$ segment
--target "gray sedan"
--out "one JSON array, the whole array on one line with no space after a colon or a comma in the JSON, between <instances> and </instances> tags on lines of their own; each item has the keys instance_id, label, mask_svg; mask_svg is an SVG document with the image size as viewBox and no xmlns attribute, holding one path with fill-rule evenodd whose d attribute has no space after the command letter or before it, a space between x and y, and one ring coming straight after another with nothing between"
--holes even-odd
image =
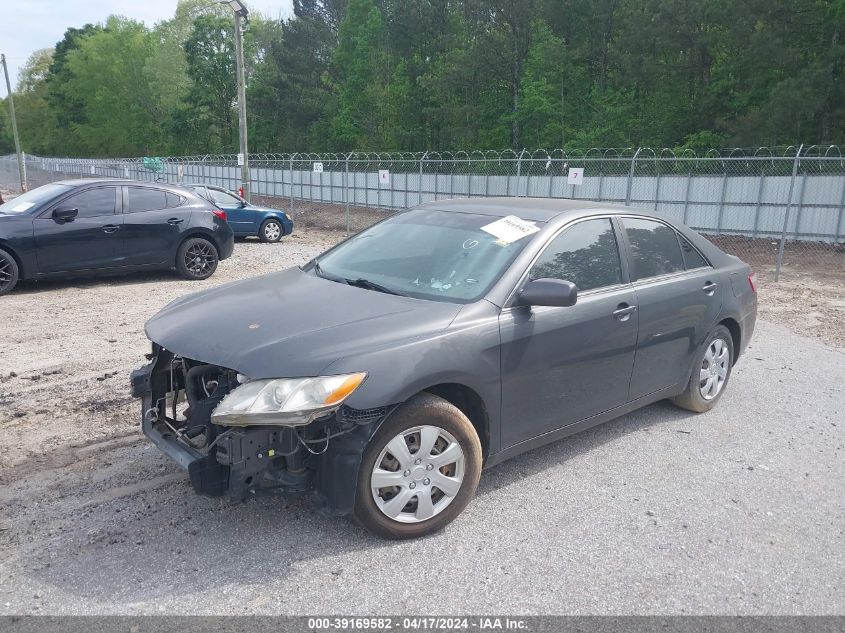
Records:
<instances>
[{"instance_id":1,"label":"gray sedan","mask_svg":"<svg viewBox=\"0 0 845 633\"><path fill-rule=\"evenodd\" d=\"M716 405L730 380L731 370L752 337L756 316L756 288L751 268L682 224L642 210L574 200L479 198L431 202L397 214L356 235L303 266L223 286L173 301L145 325L152 344L151 362L132 374L133 392L141 401L144 434L187 471L197 493L240 500L257 493L311 494L330 512L353 515L370 530L390 538L413 538L440 529L455 518L471 500L483 468L665 398L692 412L704 412Z\"/></svg>"}]
</instances>

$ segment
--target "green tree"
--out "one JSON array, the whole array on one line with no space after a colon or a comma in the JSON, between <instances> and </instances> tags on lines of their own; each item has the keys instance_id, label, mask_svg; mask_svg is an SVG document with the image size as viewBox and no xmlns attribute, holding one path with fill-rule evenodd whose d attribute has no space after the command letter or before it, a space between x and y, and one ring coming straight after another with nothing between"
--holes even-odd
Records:
<instances>
[{"instance_id":1,"label":"green tree","mask_svg":"<svg viewBox=\"0 0 845 633\"><path fill-rule=\"evenodd\" d=\"M46 80L47 86L47 97L50 110L56 121L55 153L68 156L79 155L85 151L74 130L75 126L85 122L84 103L70 94L68 88L72 78L68 63L68 57L71 52L77 49L86 38L101 31L103 26L87 24L80 28L68 28L61 41L56 44Z\"/></svg>"},{"instance_id":2,"label":"green tree","mask_svg":"<svg viewBox=\"0 0 845 633\"><path fill-rule=\"evenodd\" d=\"M185 44L188 74L192 82L184 103L191 111L191 131L199 144L198 149L208 152L219 151L232 151L235 147L233 129L233 107L236 96L234 45L234 25L232 20L216 16L202 15L194 20L192 32Z\"/></svg>"},{"instance_id":3,"label":"green tree","mask_svg":"<svg viewBox=\"0 0 845 633\"><path fill-rule=\"evenodd\" d=\"M32 54L19 72L19 79L15 97L17 124L23 150L29 153L41 154L50 153L55 145L56 123L48 101L48 87L46 81L52 61L53 49L40 49Z\"/></svg>"},{"instance_id":4,"label":"green tree","mask_svg":"<svg viewBox=\"0 0 845 633\"><path fill-rule=\"evenodd\" d=\"M385 98L389 91L389 84L392 74L390 53L386 50L386 32L381 13L372 0L350 0L345 17L340 27L338 45L333 55L334 77L332 83L333 93L326 107L326 118L322 127L330 147L342 151L353 149L371 149L391 147L395 139L391 138L391 132L397 122L386 120L390 110L385 106Z\"/></svg>"},{"instance_id":5,"label":"green tree","mask_svg":"<svg viewBox=\"0 0 845 633\"><path fill-rule=\"evenodd\" d=\"M76 103L81 104L82 120L70 123L79 144L87 153L95 155L144 155L159 142L159 129L153 117L154 105L143 69L151 51L151 40L144 24L113 15L107 20L104 28L83 38L77 47L67 53L67 69L70 77L63 90Z\"/></svg>"}]
</instances>

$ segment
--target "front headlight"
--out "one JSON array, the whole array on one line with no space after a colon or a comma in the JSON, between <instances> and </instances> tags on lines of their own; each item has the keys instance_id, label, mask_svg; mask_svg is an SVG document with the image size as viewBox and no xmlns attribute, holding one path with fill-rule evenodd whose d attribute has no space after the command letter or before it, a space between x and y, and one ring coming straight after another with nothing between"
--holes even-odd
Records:
<instances>
[{"instance_id":1,"label":"front headlight","mask_svg":"<svg viewBox=\"0 0 845 633\"><path fill-rule=\"evenodd\" d=\"M295 426L306 425L315 419L335 410L360 386L367 376L366 371L352 374L306 378L265 379L246 382L229 393L212 412L211 419L213 423L226 426L242 426L259 424Z\"/></svg>"}]
</instances>

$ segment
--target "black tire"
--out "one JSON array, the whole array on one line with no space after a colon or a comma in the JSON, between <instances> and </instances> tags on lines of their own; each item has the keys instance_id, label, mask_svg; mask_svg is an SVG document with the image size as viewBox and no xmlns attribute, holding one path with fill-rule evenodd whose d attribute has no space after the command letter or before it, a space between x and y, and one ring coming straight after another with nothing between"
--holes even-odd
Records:
<instances>
[{"instance_id":1,"label":"black tire","mask_svg":"<svg viewBox=\"0 0 845 633\"><path fill-rule=\"evenodd\" d=\"M259 237L262 242L268 243L280 241L284 234L284 230L280 222L274 219L267 219L262 224L259 230Z\"/></svg>"},{"instance_id":2,"label":"black tire","mask_svg":"<svg viewBox=\"0 0 845 633\"><path fill-rule=\"evenodd\" d=\"M6 251L0 249L0 296L7 294L15 287L19 279L19 269L16 261L12 255Z\"/></svg>"},{"instance_id":3,"label":"black tire","mask_svg":"<svg viewBox=\"0 0 845 633\"><path fill-rule=\"evenodd\" d=\"M177 250L176 269L183 278L190 280L203 280L208 278L215 272L219 262L219 254L213 243L206 239L199 237L186 239Z\"/></svg>"},{"instance_id":4,"label":"black tire","mask_svg":"<svg viewBox=\"0 0 845 633\"><path fill-rule=\"evenodd\" d=\"M689 382L685 391L673 399L674 404L686 410L701 413L711 410L717 403L724 393L729 381L735 356L733 341L730 331L724 326L719 325L710 334L696 357L692 370ZM721 349L725 350L724 362L719 360ZM711 378L716 379L716 386L712 387ZM708 359L712 358L717 359L715 363ZM723 375L723 380L719 380Z\"/></svg>"},{"instance_id":5,"label":"black tire","mask_svg":"<svg viewBox=\"0 0 845 633\"><path fill-rule=\"evenodd\" d=\"M397 409L376 433L364 450L358 481L354 515L359 522L377 535L392 539L409 539L426 535L441 529L459 515L473 497L479 481L482 463L482 452L479 437L471 422L459 409L440 397L424 393L416 396ZM411 495L401 508L413 507L415 517L423 496L433 502L429 510L435 514L429 518L412 523L401 522L401 517L411 515L398 509L400 520L392 518L382 511L376 501L376 493L384 504L402 494ZM402 479L402 487L380 488L377 493L373 490L371 478L378 460L380 466L386 465L389 459L400 469L388 475ZM432 450L428 451L428 458L435 460L448 449L459 460L436 466L418 456L423 435L415 430L419 427L427 427L426 433L437 433ZM407 431L409 438L400 438L410 451L407 471L389 451L388 445ZM455 485L457 491L450 496L436 486L438 480ZM453 443L460 447L460 452L456 452ZM413 451L415 442L418 452Z\"/></svg>"}]
</instances>

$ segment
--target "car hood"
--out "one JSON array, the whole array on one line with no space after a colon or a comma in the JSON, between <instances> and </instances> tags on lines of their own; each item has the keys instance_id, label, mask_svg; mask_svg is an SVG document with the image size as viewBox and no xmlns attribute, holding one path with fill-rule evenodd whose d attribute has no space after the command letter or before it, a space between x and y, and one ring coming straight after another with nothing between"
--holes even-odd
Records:
<instances>
[{"instance_id":1,"label":"car hood","mask_svg":"<svg viewBox=\"0 0 845 633\"><path fill-rule=\"evenodd\" d=\"M0 212L0 222L6 221L11 222L16 220L21 221L27 221L31 222L33 217L28 214L7 214Z\"/></svg>"},{"instance_id":2,"label":"car hood","mask_svg":"<svg viewBox=\"0 0 845 633\"><path fill-rule=\"evenodd\" d=\"M436 334L447 328L460 310L460 305L397 296L351 286L321 278L296 268L225 285L173 301L146 323L145 332L151 340L178 355L236 370L252 379L317 375L335 361L362 352Z\"/></svg>"}]
</instances>

